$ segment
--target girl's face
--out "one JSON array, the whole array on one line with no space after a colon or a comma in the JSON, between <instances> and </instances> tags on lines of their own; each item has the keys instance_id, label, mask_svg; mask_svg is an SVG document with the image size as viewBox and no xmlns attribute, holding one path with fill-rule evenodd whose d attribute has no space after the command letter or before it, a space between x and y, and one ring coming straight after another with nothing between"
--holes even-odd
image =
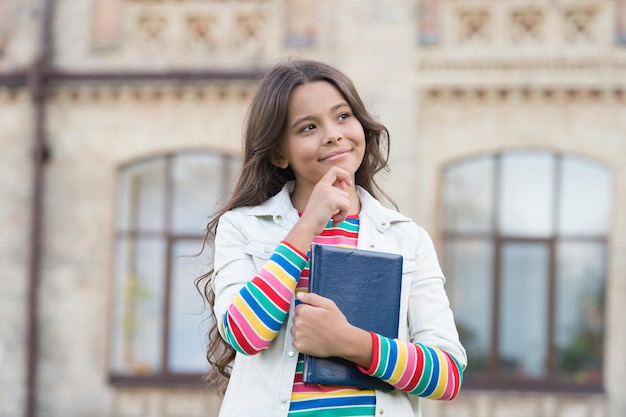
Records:
<instances>
[{"instance_id":1,"label":"girl's face","mask_svg":"<svg viewBox=\"0 0 626 417\"><path fill-rule=\"evenodd\" d=\"M353 115L352 110L338 89L326 81L317 81L297 86L289 96L286 130L279 149L280 155L273 163L282 168L291 167L295 175L297 186L312 189L331 166L337 166L349 172L354 180L354 175L362 162L365 150L365 134L360 121Z\"/></svg>"}]
</instances>

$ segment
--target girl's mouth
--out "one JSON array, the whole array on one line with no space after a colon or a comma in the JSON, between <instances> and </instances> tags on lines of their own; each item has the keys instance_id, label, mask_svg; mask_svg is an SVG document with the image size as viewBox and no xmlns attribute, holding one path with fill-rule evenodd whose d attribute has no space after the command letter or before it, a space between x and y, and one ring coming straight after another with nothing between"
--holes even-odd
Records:
<instances>
[{"instance_id":1,"label":"girl's mouth","mask_svg":"<svg viewBox=\"0 0 626 417\"><path fill-rule=\"evenodd\" d=\"M350 153L350 149L342 149L330 153L324 157L319 160L322 162L329 162L342 159L343 158Z\"/></svg>"}]
</instances>

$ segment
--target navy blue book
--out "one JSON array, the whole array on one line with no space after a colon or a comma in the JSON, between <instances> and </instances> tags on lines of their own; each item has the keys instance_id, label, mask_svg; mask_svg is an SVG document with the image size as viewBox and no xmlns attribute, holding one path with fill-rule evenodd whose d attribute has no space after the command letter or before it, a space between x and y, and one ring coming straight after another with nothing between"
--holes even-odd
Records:
<instances>
[{"instance_id":1,"label":"navy blue book","mask_svg":"<svg viewBox=\"0 0 626 417\"><path fill-rule=\"evenodd\" d=\"M311 259L309 283L309 292L318 294L333 300L351 324L366 330L391 338L397 338L398 334L400 300L402 276L402 255L314 244L311 249ZM364 389L393 390L392 386L377 378L366 375L359 370L356 364L338 357L322 358L306 355L304 359L303 382L309 383L355 387Z\"/></svg>"}]
</instances>

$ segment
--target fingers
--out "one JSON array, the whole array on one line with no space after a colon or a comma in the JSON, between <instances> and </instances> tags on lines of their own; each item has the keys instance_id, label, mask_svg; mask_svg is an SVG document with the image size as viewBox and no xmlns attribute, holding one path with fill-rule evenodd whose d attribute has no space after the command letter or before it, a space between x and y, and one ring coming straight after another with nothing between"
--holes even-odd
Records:
<instances>
[{"instance_id":1,"label":"fingers","mask_svg":"<svg viewBox=\"0 0 626 417\"><path fill-rule=\"evenodd\" d=\"M334 356L341 351L342 336L349 324L343 314L332 300L313 293L298 293L297 297L299 302L295 309L291 333L294 339L292 345L300 352L320 357Z\"/></svg>"},{"instance_id":2,"label":"fingers","mask_svg":"<svg viewBox=\"0 0 626 417\"><path fill-rule=\"evenodd\" d=\"M333 167L327 174L334 178L333 186L334 186L343 190L347 188L352 186L353 184L352 178L348 172L342 169L337 167Z\"/></svg>"},{"instance_id":3,"label":"fingers","mask_svg":"<svg viewBox=\"0 0 626 417\"><path fill-rule=\"evenodd\" d=\"M302 218L306 218L306 221L314 226L316 233L321 232L331 218L334 226L335 226L344 220L349 213L351 205L350 191L349 188L353 187L353 182L349 173L342 169L335 167L331 167L327 173L321 178L315 186L309 198L303 213Z\"/></svg>"},{"instance_id":4,"label":"fingers","mask_svg":"<svg viewBox=\"0 0 626 417\"><path fill-rule=\"evenodd\" d=\"M320 182L326 182L339 189L344 190L349 187L353 186L352 178L348 172L338 167L331 167L327 173L323 176Z\"/></svg>"},{"instance_id":5,"label":"fingers","mask_svg":"<svg viewBox=\"0 0 626 417\"><path fill-rule=\"evenodd\" d=\"M340 189L341 193L337 193L336 199L332 201L333 204L331 217L333 226L336 226L342 222L348 216L350 208L350 199L349 194L346 190L353 186L352 178L348 172L338 167L332 167L325 175L320 182L330 183L335 191Z\"/></svg>"},{"instance_id":6,"label":"fingers","mask_svg":"<svg viewBox=\"0 0 626 417\"><path fill-rule=\"evenodd\" d=\"M332 216L332 226L335 227L343 222L346 218L348 214L347 210L339 210L337 213Z\"/></svg>"},{"instance_id":7,"label":"fingers","mask_svg":"<svg viewBox=\"0 0 626 417\"><path fill-rule=\"evenodd\" d=\"M356 213L359 209L355 186L350 174L346 171L337 167L331 167L314 186L310 194L303 196L306 200L301 199L296 207L303 212L296 224L284 239L304 253L307 252L314 238L321 233L331 220L334 227L341 223L350 213L351 208Z\"/></svg>"},{"instance_id":8,"label":"fingers","mask_svg":"<svg viewBox=\"0 0 626 417\"><path fill-rule=\"evenodd\" d=\"M297 299L303 303L307 304L314 307L331 308L335 303L330 299L326 298L314 293L299 292L297 295Z\"/></svg>"}]
</instances>

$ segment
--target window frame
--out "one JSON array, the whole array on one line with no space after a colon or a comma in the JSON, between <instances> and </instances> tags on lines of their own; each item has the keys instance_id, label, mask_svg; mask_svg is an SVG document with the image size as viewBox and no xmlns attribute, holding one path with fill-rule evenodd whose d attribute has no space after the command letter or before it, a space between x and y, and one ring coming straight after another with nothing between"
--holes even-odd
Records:
<instances>
[{"instance_id":1,"label":"window frame","mask_svg":"<svg viewBox=\"0 0 626 417\"><path fill-rule=\"evenodd\" d=\"M187 241L196 241L202 246L206 233L178 233L172 229L173 225L174 192L173 162L176 158L191 155L200 155L217 156L220 164L222 173L219 188L221 195L231 187L234 180L233 170L239 158L225 153L208 150L195 150L167 153L135 160L119 166L116 172L116 198L112 244L114 249L119 243L145 238L158 240L164 245L163 286L162 301L160 342L162 348L159 356L159 369L149 375L128 375L115 372L113 359L115 324L115 309L112 303L109 315L108 337L107 344L109 352L107 364L108 383L115 386L140 387L172 387L179 386L203 388L207 383L203 380L206 372L173 372L168 365L170 346L169 338L171 327L172 292L174 268L174 248L177 243ZM122 230L119 221L120 216L129 215L119 208L120 199L123 199L121 178L125 171L146 163L157 162L160 160L164 161L164 200L165 205L163 231L141 230L136 219L126 230ZM116 280L116 269L120 260L115 250L112 256L112 287L110 293L110 302L114 303L117 294L115 290ZM132 201L125 210L136 211L138 192L131 196ZM138 213L130 213L132 217ZM209 211L214 208L206 207Z\"/></svg>"},{"instance_id":2,"label":"window frame","mask_svg":"<svg viewBox=\"0 0 626 417\"><path fill-rule=\"evenodd\" d=\"M587 163L598 163L587 158L538 149L520 149L480 155L456 160L444 166L442 170L440 199L443 208L441 226L443 241L442 247L448 248L448 244L466 241L480 241L491 245L492 254L491 265L491 294L486 298L490 303L489 341L490 355L484 376L465 379L463 388L485 390L512 390L529 391L544 390L552 392L583 393L605 393L603 382L596 384L577 385L558 381L556 366L557 361L556 328L557 284L558 244L566 242L589 243L597 243L603 246L605 256L604 263L604 285L608 280L608 261L610 246L610 230L605 234L575 234L561 233L558 227L561 196L563 158L573 157ZM500 343L500 306L502 295L501 291L503 279L502 267L503 247L509 243L538 243L548 247L548 296L546 336L547 345L546 360L548 371L543 379L521 379L499 375L501 354ZM554 159L554 170L552 179L554 183L552 211L552 232L548 237L505 235L499 231L500 198L502 171L502 157L518 152L530 152L549 155ZM491 197L491 223L489 232L468 232L449 230L446 221L446 174L449 169L478 158L492 158L494 162L492 177L493 191ZM602 355L600 368L605 375L605 355ZM606 324L606 302L602 307L603 320ZM602 331L602 343L606 344L606 330ZM448 252L444 250L444 266ZM602 297L606 300L606 286ZM608 169L603 163L598 165ZM469 359L471 368L471 355Z\"/></svg>"}]
</instances>

